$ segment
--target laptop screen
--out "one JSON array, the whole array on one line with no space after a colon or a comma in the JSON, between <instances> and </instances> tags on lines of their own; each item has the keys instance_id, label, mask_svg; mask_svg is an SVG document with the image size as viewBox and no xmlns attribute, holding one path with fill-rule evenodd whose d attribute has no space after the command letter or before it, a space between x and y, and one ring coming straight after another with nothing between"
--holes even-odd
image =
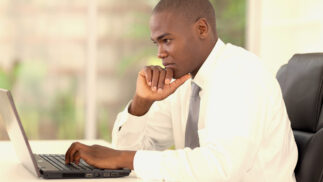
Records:
<instances>
[{"instance_id":1,"label":"laptop screen","mask_svg":"<svg viewBox=\"0 0 323 182\"><path fill-rule=\"evenodd\" d=\"M10 139L14 146L16 152L19 159L25 167L26 168L36 176L40 176L38 168L34 157L29 144L25 133L22 125L19 118L14 102L12 97L10 91L4 89L0 89L0 122L2 122L6 125L6 129Z\"/></svg>"}]
</instances>

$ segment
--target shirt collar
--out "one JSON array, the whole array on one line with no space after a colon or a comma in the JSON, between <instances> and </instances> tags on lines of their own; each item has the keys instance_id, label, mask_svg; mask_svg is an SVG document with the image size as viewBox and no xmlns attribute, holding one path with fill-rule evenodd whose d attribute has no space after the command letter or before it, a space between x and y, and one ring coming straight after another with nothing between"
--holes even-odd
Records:
<instances>
[{"instance_id":1,"label":"shirt collar","mask_svg":"<svg viewBox=\"0 0 323 182\"><path fill-rule=\"evenodd\" d=\"M212 71L212 69L211 68L214 63L220 54L222 49L225 45L223 41L219 38L218 39L214 47L207 58L202 65L196 75L192 81L198 85L201 89L205 88L206 85L210 75L210 71Z\"/></svg>"}]
</instances>

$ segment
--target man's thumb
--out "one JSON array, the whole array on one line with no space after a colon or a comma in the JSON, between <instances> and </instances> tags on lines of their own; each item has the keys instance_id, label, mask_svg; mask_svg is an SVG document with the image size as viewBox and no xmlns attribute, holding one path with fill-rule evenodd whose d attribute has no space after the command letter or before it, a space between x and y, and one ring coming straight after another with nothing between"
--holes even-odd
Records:
<instances>
[{"instance_id":1,"label":"man's thumb","mask_svg":"<svg viewBox=\"0 0 323 182\"><path fill-rule=\"evenodd\" d=\"M170 88L172 92L173 92L186 81L190 78L191 78L191 75L189 74L187 74L177 79L170 84Z\"/></svg>"}]
</instances>

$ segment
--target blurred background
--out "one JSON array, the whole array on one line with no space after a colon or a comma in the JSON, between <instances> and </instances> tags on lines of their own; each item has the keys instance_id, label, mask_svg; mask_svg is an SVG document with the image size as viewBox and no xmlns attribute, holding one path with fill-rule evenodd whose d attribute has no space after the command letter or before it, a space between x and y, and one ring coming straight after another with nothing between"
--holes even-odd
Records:
<instances>
[{"instance_id":1,"label":"blurred background","mask_svg":"<svg viewBox=\"0 0 323 182\"><path fill-rule=\"evenodd\" d=\"M135 90L135 83L138 71L145 65L160 64L160 60L156 58L157 51L150 39L148 23L152 8L159 0L70 0L66 1L58 0L0 0L0 88L11 89L20 117L29 139L91 139L98 138L111 141L111 130L117 114L122 111L133 95ZM273 74L295 53L314 52L323 52L323 2L319 0L211 0L217 14L217 26L220 38L224 41L243 47L261 57ZM8 137L4 127L4 123L0 120L0 140L7 140Z\"/></svg>"}]
</instances>

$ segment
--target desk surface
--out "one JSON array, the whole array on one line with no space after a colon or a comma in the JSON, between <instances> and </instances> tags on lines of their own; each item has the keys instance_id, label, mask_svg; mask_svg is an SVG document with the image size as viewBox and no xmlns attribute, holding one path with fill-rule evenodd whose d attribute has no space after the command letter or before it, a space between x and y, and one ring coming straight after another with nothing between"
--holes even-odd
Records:
<instances>
[{"instance_id":1,"label":"desk surface","mask_svg":"<svg viewBox=\"0 0 323 182\"><path fill-rule=\"evenodd\" d=\"M12 182L21 181L37 181L44 180L46 179L39 178L34 175L24 168L16 156L13 145L8 141L0 141L0 181L4 181L3 180ZM50 153L64 154L68 148L75 140L58 140L54 141L31 141L30 143L33 153L39 153L43 154ZM131 176L119 178L112 178L90 179L82 179L82 182L93 181L108 181L117 182L115 181L122 182L138 182L143 180L137 178L133 171L132 171L130 175ZM97 140L89 141L81 140L80 142L91 145L96 144L107 146L110 144L102 140ZM68 179L64 180L60 179L58 180L49 180L52 181L80 181L80 179Z\"/></svg>"}]
</instances>

